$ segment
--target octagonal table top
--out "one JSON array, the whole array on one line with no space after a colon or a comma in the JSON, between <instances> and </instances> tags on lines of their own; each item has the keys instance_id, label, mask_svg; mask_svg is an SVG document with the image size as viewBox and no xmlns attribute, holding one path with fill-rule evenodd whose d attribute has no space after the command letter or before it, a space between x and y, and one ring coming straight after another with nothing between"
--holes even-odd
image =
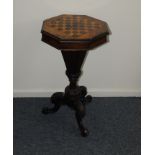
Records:
<instances>
[{"instance_id":1,"label":"octagonal table top","mask_svg":"<svg viewBox=\"0 0 155 155\"><path fill-rule=\"evenodd\" d=\"M59 49L61 49L62 42L69 41L73 41L75 44L75 41L87 41L87 43L91 43L95 42L98 38L102 39L106 37L109 33L109 31L108 26L106 22L89 16L83 15L74 15L65 14L50 18L49 18L43 21L43 23L41 33L42 33L44 37L42 39L45 42ZM48 37L45 38L45 36L46 36Z\"/></svg>"}]
</instances>

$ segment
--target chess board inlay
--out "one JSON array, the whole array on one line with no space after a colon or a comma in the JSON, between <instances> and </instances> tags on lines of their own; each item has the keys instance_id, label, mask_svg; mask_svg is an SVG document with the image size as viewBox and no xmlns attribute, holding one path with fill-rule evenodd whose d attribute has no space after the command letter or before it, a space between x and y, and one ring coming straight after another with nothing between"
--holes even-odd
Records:
<instances>
[{"instance_id":1,"label":"chess board inlay","mask_svg":"<svg viewBox=\"0 0 155 155\"><path fill-rule=\"evenodd\" d=\"M46 32L47 33L63 40L87 40L92 39L97 36L103 34L107 35L109 33L107 24L106 23L106 22L84 15L61 15L52 18L46 19L43 24L42 31Z\"/></svg>"}]
</instances>

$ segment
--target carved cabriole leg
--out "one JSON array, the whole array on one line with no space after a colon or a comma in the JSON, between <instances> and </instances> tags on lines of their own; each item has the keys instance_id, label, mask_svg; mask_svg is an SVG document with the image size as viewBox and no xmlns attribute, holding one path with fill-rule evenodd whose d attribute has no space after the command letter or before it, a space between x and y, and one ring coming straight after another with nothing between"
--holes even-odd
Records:
<instances>
[{"instance_id":1,"label":"carved cabriole leg","mask_svg":"<svg viewBox=\"0 0 155 155\"><path fill-rule=\"evenodd\" d=\"M78 125L81 132L81 135L84 137L88 136L89 132L88 129L85 128L82 122L82 120L84 117L86 112L85 111L85 105L84 105L79 101L77 105L79 105L75 108L77 108L76 111L76 113L75 114Z\"/></svg>"}]
</instances>

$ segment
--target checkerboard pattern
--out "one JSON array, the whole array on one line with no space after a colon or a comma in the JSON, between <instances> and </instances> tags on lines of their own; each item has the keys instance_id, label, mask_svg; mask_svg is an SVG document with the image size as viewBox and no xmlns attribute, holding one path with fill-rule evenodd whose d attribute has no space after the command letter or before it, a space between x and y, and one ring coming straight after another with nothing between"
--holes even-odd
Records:
<instances>
[{"instance_id":1,"label":"checkerboard pattern","mask_svg":"<svg viewBox=\"0 0 155 155\"><path fill-rule=\"evenodd\" d=\"M58 16L45 20L43 26L43 31L44 31L52 35L61 39L74 40L74 39L77 40L94 39L92 38L95 37L100 34L108 32L107 25L105 22L99 20L88 16L82 15L62 15Z\"/></svg>"}]
</instances>

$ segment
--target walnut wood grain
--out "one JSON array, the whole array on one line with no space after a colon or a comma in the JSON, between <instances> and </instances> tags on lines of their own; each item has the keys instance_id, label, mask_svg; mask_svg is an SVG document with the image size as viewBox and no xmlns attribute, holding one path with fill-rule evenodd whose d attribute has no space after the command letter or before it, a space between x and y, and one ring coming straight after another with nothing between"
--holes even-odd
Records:
<instances>
[{"instance_id":1,"label":"walnut wood grain","mask_svg":"<svg viewBox=\"0 0 155 155\"><path fill-rule=\"evenodd\" d=\"M66 15L62 15L54 17L44 20L41 32L42 34L42 41L43 41L52 46L53 46L58 49L63 50L78 50L76 49L82 50L86 50L91 49L107 42L107 36L109 33L109 29L107 23L103 21L84 15L70 15L64 14Z\"/></svg>"}]
</instances>

